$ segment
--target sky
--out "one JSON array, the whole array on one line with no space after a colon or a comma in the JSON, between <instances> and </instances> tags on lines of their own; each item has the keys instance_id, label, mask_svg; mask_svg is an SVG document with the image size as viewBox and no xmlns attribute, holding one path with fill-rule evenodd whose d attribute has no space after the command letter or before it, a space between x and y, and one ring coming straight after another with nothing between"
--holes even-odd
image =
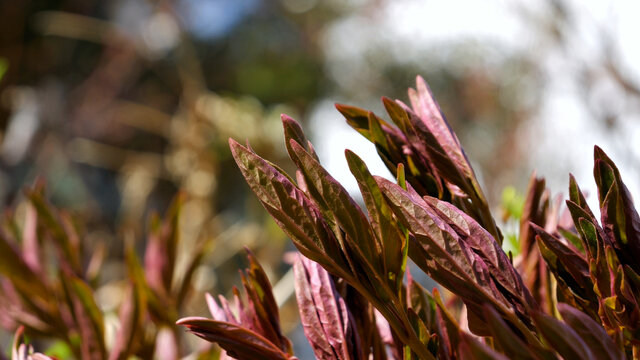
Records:
<instances>
[{"instance_id":1,"label":"sky","mask_svg":"<svg viewBox=\"0 0 640 360\"><path fill-rule=\"evenodd\" d=\"M640 28L637 16L640 12L640 1L567 1L575 16L569 26L561 30L571 47L562 52L541 40L530 27L532 23L524 21L518 14L518 8L527 7L536 19L534 23L544 27L547 2L487 0L481 2L470 0L432 1L424 0L381 0L383 11L377 14L364 12L336 21L325 32L325 56L329 62L340 64L334 77L340 81L357 83L364 75L352 71L359 58L382 37L388 52L397 62L407 61L436 44L470 38L479 43L498 44L503 51L525 52L540 64L545 73L545 89L539 110L532 123L524 124L519 131L531 149L530 168L546 178L553 193L566 192L569 172L574 174L583 190L595 195L595 184L593 178L593 146L598 143L618 165L625 181L634 196L640 196L638 160L640 156L640 147L628 144L640 144L639 106L617 95L615 87L607 77L596 74L596 91L591 100L595 106L604 105L620 113L618 131L612 133L596 122L584 107L580 94L579 70L584 63L601 57L603 43L615 51L613 58L625 76L640 81L640 47L637 40ZM373 174L388 175L388 172L377 156L372 145L349 127L333 107L333 102L340 99L329 97L318 102L310 115L316 147L323 163L334 176L352 192L357 192L357 184L350 174L344 158L344 149L349 148L365 159ZM597 199L593 195L590 200L591 207L597 207ZM611 36L603 41L602 33L607 33Z\"/></svg>"}]
</instances>

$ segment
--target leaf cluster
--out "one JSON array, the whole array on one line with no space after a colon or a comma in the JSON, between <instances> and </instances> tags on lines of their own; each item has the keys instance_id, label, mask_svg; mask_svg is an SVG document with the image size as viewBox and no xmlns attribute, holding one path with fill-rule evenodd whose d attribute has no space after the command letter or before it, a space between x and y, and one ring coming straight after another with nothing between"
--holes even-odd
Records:
<instances>
[{"instance_id":1,"label":"leaf cluster","mask_svg":"<svg viewBox=\"0 0 640 360\"><path fill-rule=\"evenodd\" d=\"M266 210L301 252L294 266L296 295L303 327L317 359L474 359L497 358L539 359L620 359L637 355L639 315L640 268L640 218L613 162L596 146L594 173L599 190L602 226L598 223L573 178L570 182L570 200L566 201L569 215L560 216L560 202L552 203L542 180L532 176L520 221L520 254L515 260L501 248L502 236L467 157L424 80L418 76L416 89L409 89L410 106L383 97L383 103L394 125L365 110L345 105L336 105L352 127L372 142L397 182L371 175L363 161L348 149L345 154L350 170L357 181L367 210L363 210L341 185L323 168L313 147L298 124L286 115L282 116L287 152L298 170L291 176L249 148L230 139L231 151L245 179ZM293 357L278 329L277 313L268 282L251 256L251 267L244 281L246 301L236 300L237 316L221 298L222 308L209 299L213 320L187 318L178 322L199 336L219 344L232 356L240 359L263 358L289 359ZM459 310L444 303L437 288L430 292L420 286L407 270L408 258L450 293L448 304L463 304ZM257 288L267 292L256 297Z\"/></svg>"},{"instance_id":2,"label":"leaf cluster","mask_svg":"<svg viewBox=\"0 0 640 360\"><path fill-rule=\"evenodd\" d=\"M37 183L34 187L25 191L28 200L23 220L10 213L5 214L0 233L0 321L5 328L17 328L13 358L26 359L30 349L20 341L24 332L31 337L53 339L63 344L76 359L124 359L134 356L145 358L152 357L157 348L177 355L179 350L179 335L174 325L185 299L191 288L191 278L205 251L206 243L199 244L187 262L186 271L177 279L176 250L179 240L178 221L182 197L178 196L164 218L153 216L150 222L143 263L137 255L132 240L126 243L125 256L126 278L122 279L124 296L118 308L118 327L113 338L107 339L105 321L106 315L101 307L97 290L100 286L104 261L107 257L106 244L101 242L91 244L71 214L55 207L46 200L42 183ZM156 341L163 328L170 333L161 344Z\"/></svg>"}]
</instances>

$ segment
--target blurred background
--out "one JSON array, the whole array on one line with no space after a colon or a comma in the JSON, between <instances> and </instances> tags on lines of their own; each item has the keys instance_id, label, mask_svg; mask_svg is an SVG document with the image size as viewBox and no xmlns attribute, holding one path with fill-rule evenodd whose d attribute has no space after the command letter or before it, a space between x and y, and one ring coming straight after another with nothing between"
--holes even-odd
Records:
<instances>
[{"instance_id":1,"label":"blurred background","mask_svg":"<svg viewBox=\"0 0 640 360\"><path fill-rule=\"evenodd\" d=\"M640 48L637 44L639 4L625 0L607 2L568 0L527 1L327 0L81 0L0 1L0 203L20 213L23 200L22 189L41 177L46 183L48 196L55 205L69 209L83 222L87 238L103 239L110 251L101 280L100 304L105 312L116 311L119 286L111 286L122 278L123 232L132 233L142 250L149 213L164 212L180 188L187 194L181 222L181 255L203 237L214 241L195 277L194 294L184 315L206 315L202 291L225 294L238 282L237 270L246 265L241 246L252 247L265 267L283 304L293 289L290 281L277 282L289 271L281 256L293 247L252 196L229 154L227 138L248 141L257 153L290 170L278 115L284 112L301 121L327 169L350 190L357 191L344 159L344 149L348 147L365 159L374 174L389 176L372 146L347 126L332 104L338 101L383 113L380 95L407 101L406 91L419 73L427 80L474 166L492 204L499 210L505 188L523 193L532 170L545 177L554 193L566 192L570 171L584 189L596 189L592 179L593 145L598 144L615 160L634 196L640 188ZM283 327L292 332L298 320L294 303L283 307Z\"/></svg>"}]
</instances>

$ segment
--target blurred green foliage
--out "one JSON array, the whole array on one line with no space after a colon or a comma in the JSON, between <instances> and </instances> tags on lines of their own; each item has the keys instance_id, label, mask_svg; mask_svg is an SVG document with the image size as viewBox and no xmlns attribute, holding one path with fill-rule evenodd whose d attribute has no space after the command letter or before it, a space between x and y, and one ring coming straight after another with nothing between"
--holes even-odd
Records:
<instances>
[{"instance_id":1,"label":"blurred green foliage","mask_svg":"<svg viewBox=\"0 0 640 360\"><path fill-rule=\"evenodd\" d=\"M8 61L4 58L0 57L0 81L2 81L2 79L9 66Z\"/></svg>"},{"instance_id":2,"label":"blurred green foliage","mask_svg":"<svg viewBox=\"0 0 640 360\"><path fill-rule=\"evenodd\" d=\"M508 186L503 189L502 196L502 207L504 211L504 218L510 218L519 219L521 218L525 200L524 195L520 192L513 186Z\"/></svg>"}]
</instances>

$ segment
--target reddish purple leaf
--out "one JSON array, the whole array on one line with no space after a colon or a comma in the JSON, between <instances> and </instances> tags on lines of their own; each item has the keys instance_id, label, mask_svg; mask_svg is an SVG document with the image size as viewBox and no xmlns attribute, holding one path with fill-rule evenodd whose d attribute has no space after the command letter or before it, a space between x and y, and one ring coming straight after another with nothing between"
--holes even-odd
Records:
<instances>
[{"instance_id":1,"label":"reddish purple leaf","mask_svg":"<svg viewBox=\"0 0 640 360\"><path fill-rule=\"evenodd\" d=\"M597 359L621 360L626 359L624 355L609 336L605 329L598 323L586 314L566 304L560 303L558 308L564 320L583 340Z\"/></svg>"},{"instance_id":2,"label":"reddish purple leaf","mask_svg":"<svg viewBox=\"0 0 640 360\"><path fill-rule=\"evenodd\" d=\"M296 295L304 331L313 348L317 358L322 359L362 359L362 354L358 345L359 341L350 314L341 298L337 293L330 275L318 264L301 256L294 262L294 269L296 281Z\"/></svg>"},{"instance_id":3,"label":"reddish purple leaf","mask_svg":"<svg viewBox=\"0 0 640 360\"><path fill-rule=\"evenodd\" d=\"M464 360L509 360L504 354L499 353L480 341L479 339L467 333L461 332L460 335L461 340L458 349L459 359Z\"/></svg>"},{"instance_id":4,"label":"reddish purple leaf","mask_svg":"<svg viewBox=\"0 0 640 360\"><path fill-rule=\"evenodd\" d=\"M294 242L298 248L304 255L317 261L322 261L323 265L328 266L328 258L340 265L343 258L338 242L315 203L308 199L306 194L294 185L286 176L250 150L230 139L230 146L235 160L248 183L263 205L282 229Z\"/></svg>"},{"instance_id":5,"label":"reddish purple leaf","mask_svg":"<svg viewBox=\"0 0 640 360\"><path fill-rule=\"evenodd\" d=\"M274 360L288 360L296 358L285 353L268 340L259 334L241 326L226 322L194 317L187 317L179 320L176 324L181 326L185 326L190 332L208 341L217 343L231 356L241 360L253 360L257 359Z\"/></svg>"},{"instance_id":6,"label":"reddish purple leaf","mask_svg":"<svg viewBox=\"0 0 640 360\"><path fill-rule=\"evenodd\" d=\"M548 315L541 313L536 313L533 318L540 333L556 352L565 359L573 359L596 360L598 359L577 332L566 324Z\"/></svg>"}]
</instances>

